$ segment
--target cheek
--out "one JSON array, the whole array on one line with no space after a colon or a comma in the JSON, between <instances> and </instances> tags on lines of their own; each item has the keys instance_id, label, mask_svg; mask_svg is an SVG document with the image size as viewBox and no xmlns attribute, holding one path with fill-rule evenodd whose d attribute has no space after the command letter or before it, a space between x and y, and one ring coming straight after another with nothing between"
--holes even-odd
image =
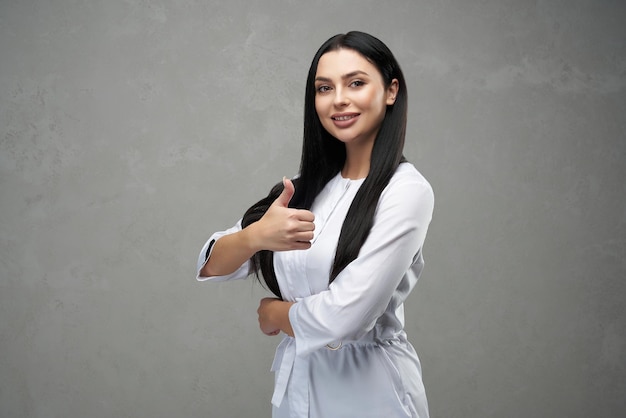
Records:
<instances>
[{"instance_id":1,"label":"cheek","mask_svg":"<svg viewBox=\"0 0 626 418\"><path fill-rule=\"evenodd\" d=\"M377 90L369 89L360 91L357 95L353 96L353 103L359 107L363 110L375 110L379 108L379 104L382 99L381 95Z\"/></svg>"},{"instance_id":2,"label":"cheek","mask_svg":"<svg viewBox=\"0 0 626 418\"><path fill-rule=\"evenodd\" d=\"M325 105L325 101L323 97L317 96L316 95L315 102L315 107L316 111L318 114L318 116L323 112L326 106Z\"/></svg>"},{"instance_id":3,"label":"cheek","mask_svg":"<svg viewBox=\"0 0 626 418\"><path fill-rule=\"evenodd\" d=\"M383 117L386 110L386 100L385 96L383 92L376 91L371 93L368 98L368 101L370 110L374 111L378 113L382 113Z\"/></svg>"},{"instance_id":4,"label":"cheek","mask_svg":"<svg viewBox=\"0 0 626 418\"><path fill-rule=\"evenodd\" d=\"M381 106L381 105L385 105L385 96L384 91L381 91L378 90L371 92L370 98L369 98L372 105L372 107L376 107L377 108Z\"/></svg>"},{"instance_id":5,"label":"cheek","mask_svg":"<svg viewBox=\"0 0 626 418\"><path fill-rule=\"evenodd\" d=\"M329 110L328 101L323 97L319 99L316 98L315 103L315 107L318 118L320 122L325 129L329 129L328 125L329 121L328 116Z\"/></svg>"}]
</instances>

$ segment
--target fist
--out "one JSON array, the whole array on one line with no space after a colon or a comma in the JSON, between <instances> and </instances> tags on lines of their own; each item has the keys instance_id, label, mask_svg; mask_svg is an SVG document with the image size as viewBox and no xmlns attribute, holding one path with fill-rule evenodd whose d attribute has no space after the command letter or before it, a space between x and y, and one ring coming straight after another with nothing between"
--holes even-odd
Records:
<instances>
[{"instance_id":1,"label":"fist","mask_svg":"<svg viewBox=\"0 0 626 418\"><path fill-rule=\"evenodd\" d=\"M259 325L262 332L266 335L270 336L274 336L279 334L281 330L277 326L271 319L271 305L281 300L274 298L263 298L260 302L259 308L257 310Z\"/></svg>"}]
</instances>

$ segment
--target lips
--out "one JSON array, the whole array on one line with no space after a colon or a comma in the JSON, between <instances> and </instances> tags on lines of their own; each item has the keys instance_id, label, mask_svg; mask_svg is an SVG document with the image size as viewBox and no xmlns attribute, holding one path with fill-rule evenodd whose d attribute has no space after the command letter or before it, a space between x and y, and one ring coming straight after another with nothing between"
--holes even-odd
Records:
<instances>
[{"instance_id":1,"label":"lips","mask_svg":"<svg viewBox=\"0 0 626 418\"><path fill-rule=\"evenodd\" d=\"M333 121L334 125L340 128L345 128L350 126L355 123L359 115L358 113L343 113L341 114L337 114L330 116Z\"/></svg>"}]
</instances>

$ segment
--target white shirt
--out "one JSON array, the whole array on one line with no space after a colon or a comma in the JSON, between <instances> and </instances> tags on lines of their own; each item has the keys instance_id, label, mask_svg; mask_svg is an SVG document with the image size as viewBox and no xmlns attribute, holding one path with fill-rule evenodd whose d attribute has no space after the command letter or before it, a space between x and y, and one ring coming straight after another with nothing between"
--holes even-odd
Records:
<instances>
[{"instance_id":1,"label":"white shirt","mask_svg":"<svg viewBox=\"0 0 626 418\"><path fill-rule=\"evenodd\" d=\"M285 336L277 348L272 369L275 373L275 391L272 399L274 418L311 417L317 418L362 417L428 417L428 408L422 380L419 360L404 331L404 316L403 303L415 285L423 268L422 248L433 211L434 197L430 184L410 163L402 163L380 196L372 228L356 259L347 266L329 286L328 281L341 228L350 204L364 180L345 179L339 174L329 182L315 200L311 208L315 216L315 231L310 250L274 252L274 267L284 301L298 302L290 307L289 316L295 337ZM198 272L206 262L206 253L212 241L241 229L241 221L228 230L213 234L202 249L198 261ZM200 280L220 281L245 278L249 274L247 262L236 271L226 276L196 277Z\"/></svg>"}]
</instances>

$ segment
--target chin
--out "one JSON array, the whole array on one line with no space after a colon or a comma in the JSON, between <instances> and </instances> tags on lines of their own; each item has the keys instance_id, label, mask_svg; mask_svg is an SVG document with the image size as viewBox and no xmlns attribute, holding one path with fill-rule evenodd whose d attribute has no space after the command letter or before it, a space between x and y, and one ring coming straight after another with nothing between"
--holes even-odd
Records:
<instances>
[{"instance_id":1,"label":"chin","mask_svg":"<svg viewBox=\"0 0 626 418\"><path fill-rule=\"evenodd\" d=\"M334 138L341 142L345 144L348 144L356 141L356 139L354 138L348 138L340 136L334 136Z\"/></svg>"},{"instance_id":2,"label":"chin","mask_svg":"<svg viewBox=\"0 0 626 418\"><path fill-rule=\"evenodd\" d=\"M358 138L353 135L348 134L345 132L335 132L328 130L331 136L339 141L344 143L348 143L356 141L357 139Z\"/></svg>"}]
</instances>

